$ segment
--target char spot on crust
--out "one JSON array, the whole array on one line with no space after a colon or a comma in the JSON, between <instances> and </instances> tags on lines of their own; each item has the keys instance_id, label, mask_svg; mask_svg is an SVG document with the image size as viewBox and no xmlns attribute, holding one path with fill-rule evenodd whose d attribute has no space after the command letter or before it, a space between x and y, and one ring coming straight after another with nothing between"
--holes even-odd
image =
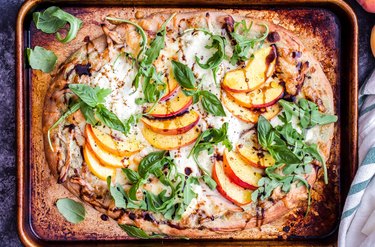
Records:
<instances>
[{"instance_id":1,"label":"char spot on crust","mask_svg":"<svg viewBox=\"0 0 375 247\"><path fill-rule=\"evenodd\" d=\"M275 30L274 32L270 32L267 37L267 41L271 43L274 43L280 41L280 36Z\"/></svg>"}]
</instances>

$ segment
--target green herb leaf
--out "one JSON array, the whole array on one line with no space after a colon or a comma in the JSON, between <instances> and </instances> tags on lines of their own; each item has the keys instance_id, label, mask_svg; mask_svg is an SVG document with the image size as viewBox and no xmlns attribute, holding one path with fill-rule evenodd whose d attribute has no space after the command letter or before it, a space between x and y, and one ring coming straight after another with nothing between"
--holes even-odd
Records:
<instances>
[{"instance_id":1,"label":"green herb leaf","mask_svg":"<svg viewBox=\"0 0 375 247\"><path fill-rule=\"evenodd\" d=\"M48 8L43 12L34 12L33 15L33 20L36 27L38 29L45 33L51 34L56 33L59 29L64 27L67 23L65 20L62 20L52 15L55 11L56 12L59 8L55 6L53 6Z\"/></svg>"},{"instance_id":2,"label":"green herb leaf","mask_svg":"<svg viewBox=\"0 0 375 247\"><path fill-rule=\"evenodd\" d=\"M121 120L112 112L108 110L105 106L100 104L97 107L96 115L99 120L105 125L115 130L122 131L120 132L125 132L125 128Z\"/></svg>"},{"instance_id":3,"label":"green herb leaf","mask_svg":"<svg viewBox=\"0 0 375 247\"><path fill-rule=\"evenodd\" d=\"M107 178L107 185L110 193L115 202L115 206L118 208L127 208L125 197L126 194L124 190L120 185L112 186L111 185L111 176L110 176L108 177Z\"/></svg>"},{"instance_id":4,"label":"green herb leaf","mask_svg":"<svg viewBox=\"0 0 375 247\"><path fill-rule=\"evenodd\" d=\"M203 180L211 190L214 190L216 188L217 184L215 181L215 180L212 179L212 177L206 174L205 173L202 177Z\"/></svg>"},{"instance_id":5,"label":"green herb leaf","mask_svg":"<svg viewBox=\"0 0 375 247\"><path fill-rule=\"evenodd\" d=\"M119 225L128 235L129 236L137 238L145 239L156 238L162 238L165 236L163 235L149 235L141 229L137 227L131 225L119 224Z\"/></svg>"},{"instance_id":6,"label":"green herb leaf","mask_svg":"<svg viewBox=\"0 0 375 247\"><path fill-rule=\"evenodd\" d=\"M53 13L51 15L61 20L65 21L69 23L69 30L67 34L66 34L64 38L62 36L58 31L56 34L56 39L63 43L67 43L74 39L77 35L78 32L82 25L82 21L81 20L66 12L60 9L58 9Z\"/></svg>"},{"instance_id":7,"label":"green herb leaf","mask_svg":"<svg viewBox=\"0 0 375 247\"><path fill-rule=\"evenodd\" d=\"M261 115L260 115L258 119L257 127L258 139L259 143L265 148L272 144L273 140L273 135L271 135L272 126L271 125L267 119Z\"/></svg>"},{"instance_id":8,"label":"green herb leaf","mask_svg":"<svg viewBox=\"0 0 375 247\"><path fill-rule=\"evenodd\" d=\"M59 211L64 217L67 220L72 223L78 223L84 220L86 212L83 205L80 203L68 198L62 198L64 199L59 199L56 203L56 205Z\"/></svg>"},{"instance_id":9,"label":"green herb leaf","mask_svg":"<svg viewBox=\"0 0 375 247\"><path fill-rule=\"evenodd\" d=\"M86 122L90 124L95 126L98 122L98 121L95 116L95 113L92 107L83 102L81 102L80 109L85 118Z\"/></svg>"},{"instance_id":10,"label":"green herb leaf","mask_svg":"<svg viewBox=\"0 0 375 247\"><path fill-rule=\"evenodd\" d=\"M141 179L138 173L128 168L122 168L122 170L126 175L130 182L133 184L137 183L139 179L140 180Z\"/></svg>"},{"instance_id":11,"label":"green herb leaf","mask_svg":"<svg viewBox=\"0 0 375 247\"><path fill-rule=\"evenodd\" d=\"M215 116L226 116L224 109L221 102L217 97L217 96L208 91L203 90L205 91L200 91L199 93L202 97L201 102L204 109L209 113Z\"/></svg>"},{"instance_id":12,"label":"green herb leaf","mask_svg":"<svg viewBox=\"0 0 375 247\"><path fill-rule=\"evenodd\" d=\"M138 167L138 172L140 176L140 177L145 178L149 174L147 173L151 173L156 169L162 165L163 165L161 162L163 159L166 153L166 151L159 151L155 152L152 152L142 159Z\"/></svg>"},{"instance_id":13,"label":"green herb leaf","mask_svg":"<svg viewBox=\"0 0 375 247\"><path fill-rule=\"evenodd\" d=\"M91 107L95 107L98 103L98 99L96 93L94 89L88 85L84 84L69 84L69 88L84 102L89 106Z\"/></svg>"},{"instance_id":14,"label":"green herb leaf","mask_svg":"<svg viewBox=\"0 0 375 247\"><path fill-rule=\"evenodd\" d=\"M40 70L46 73L48 73L52 71L57 61L57 56L51 51L47 50L42 47L38 46L35 46L34 49L28 48L26 50L29 64L31 68Z\"/></svg>"},{"instance_id":15,"label":"green herb leaf","mask_svg":"<svg viewBox=\"0 0 375 247\"><path fill-rule=\"evenodd\" d=\"M182 87L188 89L195 89L196 87L196 81L192 70L187 66L177 61L172 61L172 67L173 73L175 78Z\"/></svg>"}]
</instances>

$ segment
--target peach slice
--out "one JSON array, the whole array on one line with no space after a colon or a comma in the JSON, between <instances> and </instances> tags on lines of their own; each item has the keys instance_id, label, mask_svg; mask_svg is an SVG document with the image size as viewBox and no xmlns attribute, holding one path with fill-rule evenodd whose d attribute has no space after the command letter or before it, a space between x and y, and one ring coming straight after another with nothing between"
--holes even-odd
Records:
<instances>
[{"instance_id":1,"label":"peach slice","mask_svg":"<svg viewBox=\"0 0 375 247\"><path fill-rule=\"evenodd\" d=\"M129 156L139 151L142 147L142 145L137 141L121 141L114 138L108 134L103 132L96 128L91 126L92 125L87 125L87 127L92 134L99 146L108 152L114 154L118 156Z\"/></svg>"},{"instance_id":2,"label":"peach slice","mask_svg":"<svg viewBox=\"0 0 375 247\"><path fill-rule=\"evenodd\" d=\"M90 127L89 128L87 124L86 131L86 141L95 155L103 165L112 167L117 168L121 168L126 167L130 164L129 163L128 157L124 156L118 156L107 151L102 149L95 139Z\"/></svg>"},{"instance_id":3,"label":"peach slice","mask_svg":"<svg viewBox=\"0 0 375 247\"><path fill-rule=\"evenodd\" d=\"M236 148L239 155L251 165L255 167L262 168L266 168L274 165L275 161L269 152L265 150L263 150L257 139L257 135L255 130L251 130L243 136L239 144L237 144Z\"/></svg>"},{"instance_id":4,"label":"peach slice","mask_svg":"<svg viewBox=\"0 0 375 247\"><path fill-rule=\"evenodd\" d=\"M110 176L114 177L116 172L115 169L111 168L101 165L99 160L96 157L89 145L86 143L83 150L84 159L90 171L97 177L102 180L106 180L108 176Z\"/></svg>"},{"instance_id":5,"label":"peach slice","mask_svg":"<svg viewBox=\"0 0 375 247\"><path fill-rule=\"evenodd\" d=\"M163 102L159 102L149 113L150 116L157 118L167 118L178 115L182 113L187 110L192 103L193 101L191 96L187 96L180 90L178 94L174 97L168 100ZM148 113L149 109L145 111Z\"/></svg>"},{"instance_id":6,"label":"peach slice","mask_svg":"<svg viewBox=\"0 0 375 247\"><path fill-rule=\"evenodd\" d=\"M144 137L153 147L164 150L170 150L182 147L188 145L192 143L198 138L200 134L200 130L199 127L195 126L195 127L185 133L176 135L165 135L157 133L146 127L142 129L142 132Z\"/></svg>"},{"instance_id":7,"label":"peach slice","mask_svg":"<svg viewBox=\"0 0 375 247\"><path fill-rule=\"evenodd\" d=\"M196 126L199 121L200 117L198 113L195 111L191 111L180 116L179 116L172 119L149 119L144 117L140 119L148 128L157 133L167 135L176 135L184 133Z\"/></svg>"},{"instance_id":8,"label":"peach slice","mask_svg":"<svg viewBox=\"0 0 375 247\"><path fill-rule=\"evenodd\" d=\"M166 92L163 97L162 97L160 101L165 101L171 98L174 94L175 93L180 89L179 83L178 83L173 75L173 73L169 73L167 77L166 78L167 82L166 83Z\"/></svg>"},{"instance_id":9,"label":"peach slice","mask_svg":"<svg viewBox=\"0 0 375 247\"><path fill-rule=\"evenodd\" d=\"M234 100L240 105L247 108L262 108L270 106L274 104L283 96L284 92L284 87L278 83L272 81L272 82L267 85L253 91L245 93L235 93L228 91L226 92L231 95Z\"/></svg>"},{"instance_id":10,"label":"peach slice","mask_svg":"<svg viewBox=\"0 0 375 247\"><path fill-rule=\"evenodd\" d=\"M224 171L231 181L236 184L244 188L248 189L252 189L254 190L258 188L258 182L262 175L262 170L254 167L246 163L239 155L234 152L229 152L225 150L223 158Z\"/></svg>"},{"instance_id":11,"label":"peach slice","mask_svg":"<svg viewBox=\"0 0 375 247\"><path fill-rule=\"evenodd\" d=\"M228 200L239 206L242 206L248 204L252 201L251 198L252 191L241 187L231 181L225 174L224 169L222 163L217 161L214 165L213 167L212 176L215 181L216 181L217 185L217 189L222 196Z\"/></svg>"},{"instance_id":12,"label":"peach slice","mask_svg":"<svg viewBox=\"0 0 375 247\"><path fill-rule=\"evenodd\" d=\"M277 55L276 47L273 45L267 47L259 49L253 55L255 56L249 62L246 67L242 69L238 69L228 72L224 77L222 87L228 91L239 93L240 92L249 92L259 87L274 73Z\"/></svg>"},{"instance_id":13,"label":"peach slice","mask_svg":"<svg viewBox=\"0 0 375 247\"><path fill-rule=\"evenodd\" d=\"M281 111L281 108L278 103L268 107L255 110L248 109L241 106L236 103L233 98L230 97L224 93L222 95L222 101L225 107L236 117L241 120L245 122L254 124L258 122L259 115L261 115L265 117L265 118L269 120L273 118L275 116Z\"/></svg>"}]
</instances>

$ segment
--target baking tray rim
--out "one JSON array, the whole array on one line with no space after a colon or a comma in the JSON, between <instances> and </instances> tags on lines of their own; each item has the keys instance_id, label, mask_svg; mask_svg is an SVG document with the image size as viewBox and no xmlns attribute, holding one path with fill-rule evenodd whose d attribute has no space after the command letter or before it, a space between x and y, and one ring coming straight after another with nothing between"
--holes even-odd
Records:
<instances>
[{"instance_id":1,"label":"baking tray rim","mask_svg":"<svg viewBox=\"0 0 375 247\"><path fill-rule=\"evenodd\" d=\"M58 4L71 4L75 1L70 1L26 0L19 10L16 25L16 44L15 48L16 56L16 108L17 156L17 229L21 242L26 246L40 246L40 239L38 239L36 234L26 228L31 223L27 220L29 209L28 205L26 184L27 178L27 165L28 159L27 154L28 146L27 139L28 141L27 118L27 94L26 87L24 83L25 73L24 38L25 38L24 27L24 21L29 12L38 5L43 3ZM351 62L349 66L351 70L349 82L349 105L352 106L348 108L350 119L348 124L351 132L349 147L353 152L350 162L353 166L350 172L351 179L353 179L358 163L357 144L358 102L358 25L356 15L349 5L342 0L295 0L293 3L287 0L269 1L269 0L260 2L255 0L251 0L246 2L239 1L239 6L271 6L275 7L296 6L307 7L305 4L315 5L320 7L326 5L333 5L343 11L345 16L350 22L354 37L352 37L352 48L350 52ZM175 4L197 3L197 6L202 7L198 4L203 2L203 6L210 7L213 3L209 1L191 1L181 0L173 3L169 2L157 5L155 7L165 5L171 7ZM148 5L146 1L115 2L111 5L136 6ZM110 1L98 2L93 3L85 0L79 3L83 5L97 5L110 4ZM228 8L237 8L237 6L232 7L228 5ZM227 240L219 240L223 243ZM212 240L213 243L218 240ZM189 245L194 244L191 241ZM276 245L276 241L272 240Z\"/></svg>"}]
</instances>

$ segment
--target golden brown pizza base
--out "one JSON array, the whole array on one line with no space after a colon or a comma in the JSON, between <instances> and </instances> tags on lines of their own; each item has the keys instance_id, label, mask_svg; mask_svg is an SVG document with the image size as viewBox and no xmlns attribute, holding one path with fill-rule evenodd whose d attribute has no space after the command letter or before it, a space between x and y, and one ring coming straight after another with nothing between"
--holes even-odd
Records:
<instances>
[{"instance_id":1,"label":"golden brown pizza base","mask_svg":"<svg viewBox=\"0 0 375 247\"><path fill-rule=\"evenodd\" d=\"M279 234L277 233L269 233L269 235L264 235L264 233L268 231L265 229L261 229L264 231L263 233L259 235L259 229L249 229L249 233L247 235L245 232L237 233L232 233L226 234L220 233L220 237L224 237L225 238L229 237L242 238L263 238L268 236L273 238L277 236ZM46 108L45 107L45 121L44 126L48 126L52 123L58 118L58 114L59 110L63 107L57 105L49 104L50 106ZM90 19L90 14L84 14L85 18L89 21L90 28L87 29L83 28L80 35L81 36L86 33L91 33L89 34L95 33L99 34L100 32L99 30L94 30L98 27L96 27L96 23L92 23L92 19ZM54 162L56 162L56 157L57 156L52 153L47 151L47 158L50 162L53 174L57 175L56 169L53 169L57 166L53 166ZM98 234L102 237L107 238L109 235L105 235L110 233L110 237L114 235L111 234L113 233L121 234L116 236L124 236L124 234L119 232L118 233L118 229L115 230L116 226L116 224L110 224L111 226L111 233L110 232L106 230L104 234ZM45 82L49 80L47 75L37 72L34 71L34 82L37 81L45 81ZM326 81L327 83L325 87L326 91L330 92L331 87L329 86L328 82L325 78L324 74L323 74L319 72L320 67L317 63L318 68L317 66L318 74L322 75L321 76L321 79ZM61 78L61 74L60 76L60 80L55 80L55 87L59 88L63 88L65 83ZM201 236L206 237L203 231L198 234L195 232L189 233L190 230L185 230L188 232L183 232L194 237L195 236ZM183 231L177 229L170 229L165 231L178 235ZM62 225L66 226L68 223L62 220L60 216L55 216L61 220L54 225ZM52 180L50 183L51 186L53 184L55 188L56 191L59 192L63 190L66 191L60 186L58 186L54 185ZM58 46L61 45L53 41L49 43L48 42L48 46L52 44L51 49L56 48L54 45ZM251 15L255 15L260 14L264 19L264 13L266 12L260 12L254 11L256 12ZM76 191L76 194L79 188L75 186L73 187L69 185L67 186L72 188L69 189ZM269 12L268 14L270 19L275 16L275 13ZM52 94L55 89L49 91L47 95L47 97ZM330 77L335 77L336 75L337 74L328 73ZM103 232L99 229L93 228L97 230L95 232L101 233ZM80 233L80 236L91 236L92 238L92 235L87 235ZM33 224L38 226L39 227L44 224L40 224L40 220L38 224ZM70 226L75 229L79 228L78 224L77 226ZM61 52L65 53L66 52L65 57L69 54L64 49L64 51ZM48 232L42 230L42 233L48 235ZM105 11L103 9L101 12L104 17L104 15ZM42 43L38 43L38 38L33 41L40 44ZM106 43L102 40L98 42L104 44ZM126 217L125 219L122 219L123 223L127 221ZM87 217L91 219L89 221L94 220L93 217ZM298 219L297 221L293 219L291 222L298 222ZM328 55L333 55L328 52L325 53ZM52 207L51 211L55 210L56 211L53 206ZM324 49L323 51L319 50L319 52L324 53ZM60 198L61 196L60 197L56 196L53 197L56 198ZM59 56L58 55L59 59L64 59ZM97 31L95 32L90 32L93 30ZM48 198L50 202L52 198ZM95 14L99 13L96 10ZM217 236L213 236L214 238L219 236L215 235ZM76 39L79 40L80 36ZM38 76L42 76L39 79ZM333 106L329 106L332 108L333 110ZM59 195L59 193L56 193L56 195ZM95 226L99 228L101 227L99 226ZM76 233L78 231L72 231ZM316 35L314 38L317 39ZM300 45L296 42L298 44L293 44L296 45ZM328 97L330 96L328 92ZM324 96L324 94L320 96ZM38 206L40 207L40 203ZM257 233L256 231L258 231L258 235ZM304 234L302 231L302 235ZM47 108L48 111L46 111ZM50 113L53 112L53 114ZM48 190L51 191L51 189ZM281 224L280 227L282 227ZM97 42L99 41L94 41ZM331 62L333 61L328 61ZM45 133L45 128L44 131ZM329 144L328 147L329 149ZM95 238L98 236L94 237Z\"/></svg>"}]
</instances>

